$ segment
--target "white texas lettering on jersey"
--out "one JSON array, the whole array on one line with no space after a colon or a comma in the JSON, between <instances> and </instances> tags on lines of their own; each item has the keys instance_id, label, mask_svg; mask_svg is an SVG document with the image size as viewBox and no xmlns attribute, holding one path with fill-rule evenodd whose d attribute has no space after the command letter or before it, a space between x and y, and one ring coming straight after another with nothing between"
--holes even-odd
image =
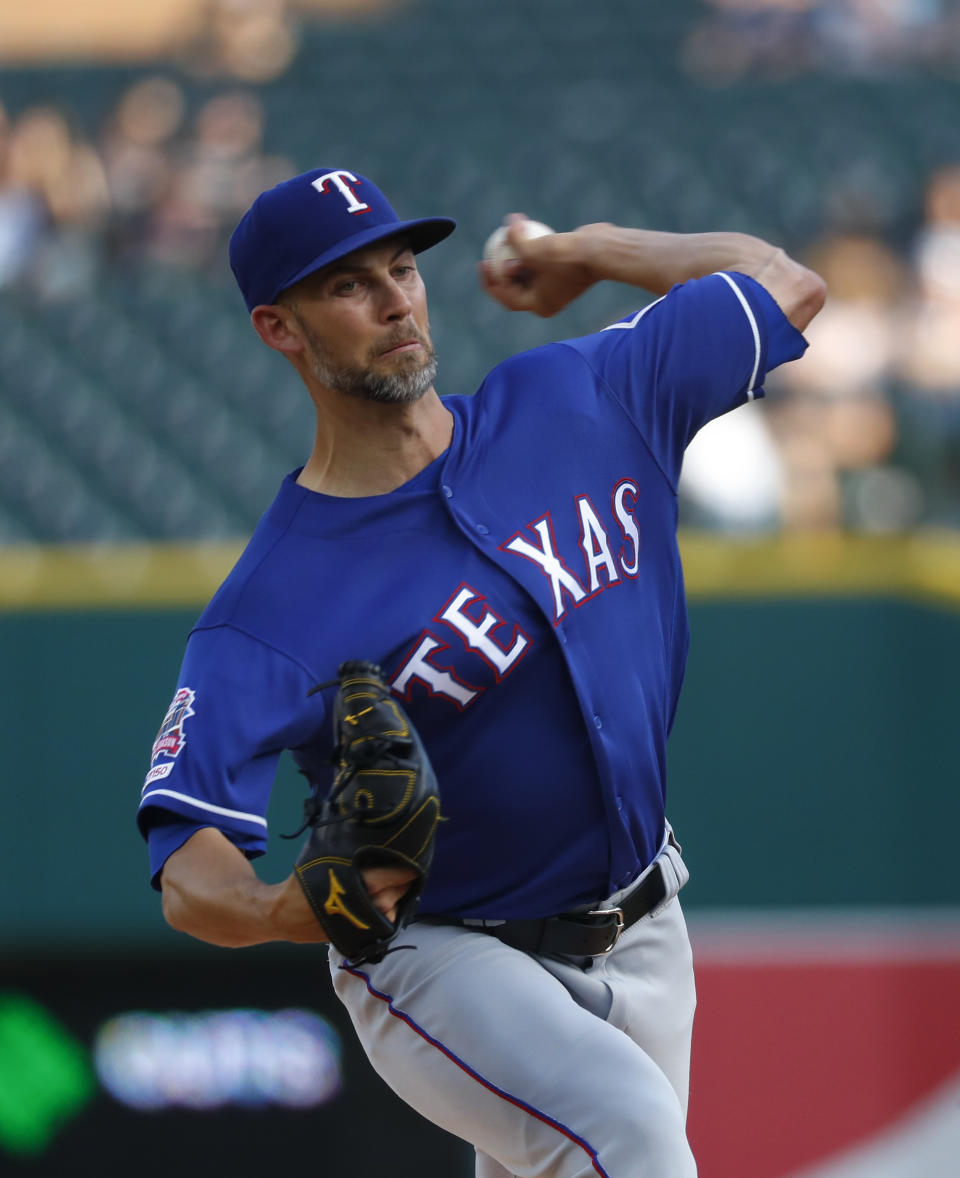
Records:
<instances>
[{"instance_id":1,"label":"white texas lettering on jersey","mask_svg":"<svg viewBox=\"0 0 960 1178\"><path fill-rule=\"evenodd\" d=\"M504 623L498 615L485 606L484 597L464 583L437 616L437 620L445 622L459 634L469 649L476 651L493 667L498 681L502 679L530 645L528 638L515 625L511 643L508 648L502 647L493 639L491 632ZM467 614L467 608L472 602L480 602L480 616L476 621Z\"/></svg>"},{"instance_id":2,"label":"white texas lettering on jersey","mask_svg":"<svg viewBox=\"0 0 960 1178\"><path fill-rule=\"evenodd\" d=\"M640 542L639 531L635 520L625 503L625 497L628 496L635 501L639 493L637 485L629 480L624 479L615 486L611 499L613 510L624 537L632 545L633 553L631 561L628 563L625 557L624 547L620 549L619 558L623 573L629 577L635 577L639 570Z\"/></svg>"},{"instance_id":3,"label":"white texas lettering on jersey","mask_svg":"<svg viewBox=\"0 0 960 1178\"><path fill-rule=\"evenodd\" d=\"M391 683L391 687L400 694L409 699L410 688L414 679L423 682L431 695L439 695L451 699L461 710L468 706L482 689L475 689L457 679L451 671L434 666L427 660L434 651L447 649L446 645L435 638L427 632L422 637L412 653L403 663Z\"/></svg>"},{"instance_id":4,"label":"white texas lettering on jersey","mask_svg":"<svg viewBox=\"0 0 960 1178\"><path fill-rule=\"evenodd\" d=\"M636 482L624 478L615 485L610 495L611 509L624 541L615 554L608 532L588 495L574 498L579 521L579 544L586 564L587 589L559 556L550 513L528 525L527 532L539 539L539 544L519 533L500 546L501 551L510 551L534 563L549 581L554 604L554 625L563 616L571 600L575 608L609 587L638 575L641 544L640 532L633 510L640 491ZM490 607L484 595L463 581L432 620L453 629L469 652L478 655L493 669L497 683L508 675L531 647L533 642L517 623L507 622ZM430 695L447 698L463 711L487 688L472 685L457 676L451 667L440 666L431 659L450 646L425 629L391 681L392 688L409 700L414 682L424 683Z\"/></svg>"},{"instance_id":5,"label":"white texas lettering on jersey","mask_svg":"<svg viewBox=\"0 0 960 1178\"><path fill-rule=\"evenodd\" d=\"M580 517L580 542L587 564L589 579L589 590L591 594L597 592L601 586L599 571L602 567L606 572L608 585L620 580L609 544L607 535L592 505L586 496L581 496L576 500Z\"/></svg>"},{"instance_id":6,"label":"white texas lettering on jersey","mask_svg":"<svg viewBox=\"0 0 960 1178\"><path fill-rule=\"evenodd\" d=\"M607 587L620 583L622 575L635 578L639 572L640 532L632 509L639 494L638 484L628 479L621 479L611 491L611 509L625 541L615 556L605 527L589 496L580 494L575 500L580 524L579 542L586 564L587 588L574 575L558 553L550 513L527 526L527 530L536 534L540 541L539 546L519 533L501 546L501 550L512 551L536 564L549 580L554 602L554 625L565 614L569 599L575 608Z\"/></svg>"},{"instance_id":7,"label":"white texas lettering on jersey","mask_svg":"<svg viewBox=\"0 0 960 1178\"><path fill-rule=\"evenodd\" d=\"M554 622L558 621L567 608L563 595L565 591L577 605L588 596L585 589L556 553L549 514L528 526L540 536L540 548L519 534L500 547L513 551L538 565L550 581L554 599Z\"/></svg>"},{"instance_id":8,"label":"white texas lettering on jersey","mask_svg":"<svg viewBox=\"0 0 960 1178\"><path fill-rule=\"evenodd\" d=\"M327 190L327 181L332 182L339 192L347 202L347 211L353 214L360 213L368 210L371 206L359 200L350 185L359 183L358 178L348 171L342 170L336 170L323 174L312 181L312 185L322 196Z\"/></svg>"}]
</instances>

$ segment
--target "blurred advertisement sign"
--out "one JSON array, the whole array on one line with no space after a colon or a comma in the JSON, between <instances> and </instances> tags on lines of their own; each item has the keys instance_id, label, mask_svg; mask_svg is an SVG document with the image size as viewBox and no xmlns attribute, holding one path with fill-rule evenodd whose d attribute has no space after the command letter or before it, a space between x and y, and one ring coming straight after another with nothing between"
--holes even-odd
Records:
<instances>
[{"instance_id":1,"label":"blurred advertisement sign","mask_svg":"<svg viewBox=\"0 0 960 1178\"><path fill-rule=\"evenodd\" d=\"M9 993L0 995L0 1150L19 1155L37 1154L47 1146L61 1124L81 1111L90 1101L96 1086L86 1052L68 1031L40 1005L24 995Z\"/></svg>"},{"instance_id":2,"label":"blurred advertisement sign","mask_svg":"<svg viewBox=\"0 0 960 1178\"><path fill-rule=\"evenodd\" d=\"M325 1020L305 1010L262 1011L241 1009L213 1011L193 1015L134 1013L121 1014L107 1020L97 1033L94 1048L95 1068L103 1086L115 1099L133 1109L152 1110L176 1107L206 1109L233 1105L256 1108L271 1104L295 1109L321 1105L340 1092L340 1039Z\"/></svg>"},{"instance_id":3,"label":"blurred advertisement sign","mask_svg":"<svg viewBox=\"0 0 960 1178\"><path fill-rule=\"evenodd\" d=\"M956 1178L960 1168L960 914L912 911L895 914L879 912L810 915L779 913L751 919L742 915L693 921L692 937L697 965L699 1001L694 1047L690 1133L703 1175L733 1173L752 1178Z\"/></svg>"},{"instance_id":4,"label":"blurred advertisement sign","mask_svg":"<svg viewBox=\"0 0 960 1178\"><path fill-rule=\"evenodd\" d=\"M325 953L313 947L253 949L241 956L199 946L181 951L38 952L0 957L0 1173L5 1178L57 1178L87 1172L86 1158L99 1174L126 1174L134 1157L138 1178L167 1178L182 1171L187 1154L202 1171L229 1172L235 1178L259 1178L275 1169L279 1149L288 1167L316 1167L318 1141L322 1142L324 1173L348 1173L363 1178L390 1171L392 1178L421 1178L424 1172L459 1178L472 1174L472 1149L414 1114L382 1083L362 1054L346 1012L332 992ZM372 1122L379 1126L376 1140L368 1136ZM358 1139L363 1142L364 1159L358 1164Z\"/></svg>"}]
</instances>

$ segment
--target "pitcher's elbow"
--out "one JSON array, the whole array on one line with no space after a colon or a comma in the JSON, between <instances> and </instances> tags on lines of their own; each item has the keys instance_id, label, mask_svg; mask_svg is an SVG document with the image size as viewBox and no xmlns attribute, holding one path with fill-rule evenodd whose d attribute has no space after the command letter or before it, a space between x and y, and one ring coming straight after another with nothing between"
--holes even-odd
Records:
<instances>
[{"instance_id":1,"label":"pitcher's elbow","mask_svg":"<svg viewBox=\"0 0 960 1178\"><path fill-rule=\"evenodd\" d=\"M813 270L803 267L798 282L794 304L788 317L790 321L799 331L803 331L821 310L825 304L828 292L825 280Z\"/></svg>"},{"instance_id":2,"label":"pitcher's elbow","mask_svg":"<svg viewBox=\"0 0 960 1178\"><path fill-rule=\"evenodd\" d=\"M200 919L200 912L178 888L163 883L163 879L161 893L161 907L163 916L169 927L178 932L203 940L207 940Z\"/></svg>"},{"instance_id":3,"label":"pitcher's elbow","mask_svg":"<svg viewBox=\"0 0 960 1178\"><path fill-rule=\"evenodd\" d=\"M163 888L161 895L161 906L164 919L171 928L179 932L190 933L189 924L185 907L176 892L170 888Z\"/></svg>"}]
</instances>

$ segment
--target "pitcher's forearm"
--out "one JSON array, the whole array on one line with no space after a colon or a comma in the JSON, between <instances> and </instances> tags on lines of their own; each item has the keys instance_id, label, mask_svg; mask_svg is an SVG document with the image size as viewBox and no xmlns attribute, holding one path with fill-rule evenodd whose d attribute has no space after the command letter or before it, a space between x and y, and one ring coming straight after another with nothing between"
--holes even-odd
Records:
<instances>
[{"instance_id":1,"label":"pitcher's forearm","mask_svg":"<svg viewBox=\"0 0 960 1178\"><path fill-rule=\"evenodd\" d=\"M573 236L583 235L580 244L582 262L588 267L594 281L613 280L641 287L655 294L664 294L677 284L721 270L736 270L762 281L761 274L784 253L777 247L756 237L736 232L711 232L695 234L681 234L619 227L611 224L585 226Z\"/></svg>"},{"instance_id":2,"label":"pitcher's forearm","mask_svg":"<svg viewBox=\"0 0 960 1178\"><path fill-rule=\"evenodd\" d=\"M280 884L266 884L258 878L244 855L218 831L207 827L195 834L166 861L161 879L164 917L172 927L206 942L223 947L242 947L274 941L315 942L326 939L295 877L291 877Z\"/></svg>"},{"instance_id":3,"label":"pitcher's forearm","mask_svg":"<svg viewBox=\"0 0 960 1178\"><path fill-rule=\"evenodd\" d=\"M719 271L736 271L755 279L774 299L792 325L802 331L823 306L827 289L821 277L789 256L780 248L754 236L733 232L712 232L696 234L677 234L600 224L582 227L571 235L573 240L568 247L592 282L608 279L634 285L658 295L664 295L675 285Z\"/></svg>"},{"instance_id":4,"label":"pitcher's forearm","mask_svg":"<svg viewBox=\"0 0 960 1178\"><path fill-rule=\"evenodd\" d=\"M261 884L252 888L247 881L220 887L213 892L183 891L173 877L163 885L163 909L165 918L171 927L206 942L223 947L242 947L283 939L271 918L274 901L272 893L278 885Z\"/></svg>"}]
</instances>

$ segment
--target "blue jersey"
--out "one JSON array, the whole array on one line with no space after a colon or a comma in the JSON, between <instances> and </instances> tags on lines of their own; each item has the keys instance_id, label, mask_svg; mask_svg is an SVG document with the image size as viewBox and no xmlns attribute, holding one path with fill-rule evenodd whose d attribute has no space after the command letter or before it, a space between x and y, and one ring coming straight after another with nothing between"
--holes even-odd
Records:
<instances>
[{"instance_id":1,"label":"blue jersey","mask_svg":"<svg viewBox=\"0 0 960 1178\"><path fill-rule=\"evenodd\" d=\"M289 475L235 567L190 634L176 695L158 735L140 809L141 830L148 831L154 883L166 857L200 826L217 826L251 857L265 849L267 806L279 754L287 748L311 778L330 781L330 692L307 696L311 686L334 677L340 661L359 658L378 662L424 740L440 784L445 817L420 911L495 918L539 917L604 897L629 883L656 855L664 835L666 747L683 676L689 636L676 534L676 490L684 448L703 423L760 394L765 371L802 354L806 343L759 284L741 275L723 273L683 284L642 311L596 334L523 353L494 368L476 395L443 399L455 420L450 448L408 483L387 494L346 500L311 492Z\"/></svg>"}]
</instances>

